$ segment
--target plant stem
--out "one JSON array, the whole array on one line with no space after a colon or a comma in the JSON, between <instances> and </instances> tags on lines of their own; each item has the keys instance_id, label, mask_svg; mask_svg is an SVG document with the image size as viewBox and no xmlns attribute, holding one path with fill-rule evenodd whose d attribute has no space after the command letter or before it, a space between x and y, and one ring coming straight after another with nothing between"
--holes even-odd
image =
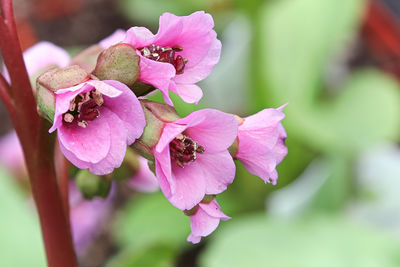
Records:
<instances>
[{"instance_id":1,"label":"plant stem","mask_svg":"<svg viewBox=\"0 0 400 267\"><path fill-rule=\"evenodd\" d=\"M32 189L32 193L38 210L48 263L49 267L76 267L77 263L68 222L64 212L64 208L56 178L53 159L54 143L47 131L49 125L38 116L35 101L27 72L25 67L13 17L11 0L0 0L1 17L0 22L0 48L6 65L10 75L11 85L12 90L13 108L12 119L23 149Z\"/></svg>"}]
</instances>

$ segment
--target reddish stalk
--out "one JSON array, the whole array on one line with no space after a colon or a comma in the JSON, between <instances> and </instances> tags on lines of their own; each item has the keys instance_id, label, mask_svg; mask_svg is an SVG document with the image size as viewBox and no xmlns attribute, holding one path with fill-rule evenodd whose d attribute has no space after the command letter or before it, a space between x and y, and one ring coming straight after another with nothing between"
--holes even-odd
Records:
<instances>
[{"instance_id":1,"label":"reddish stalk","mask_svg":"<svg viewBox=\"0 0 400 267\"><path fill-rule=\"evenodd\" d=\"M13 102L13 112L12 119L23 149L29 175L33 195L39 215L43 238L45 246L48 264L51 267L77 267L77 262L74 250L69 226L64 211L64 207L58 186L53 162L54 142L47 131L49 125L37 115L36 105L27 72L25 67L13 17L11 0L0 0L0 6L3 19L0 19L0 48L10 76Z\"/></svg>"},{"instance_id":2,"label":"reddish stalk","mask_svg":"<svg viewBox=\"0 0 400 267\"><path fill-rule=\"evenodd\" d=\"M12 117L14 117L13 107L13 103L11 98L9 94L9 91L11 91L9 86L3 75L0 72L0 97L3 102L5 105L11 116Z\"/></svg>"},{"instance_id":3,"label":"reddish stalk","mask_svg":"<svg viewBox=\"0 0 400 267\"><path fill-rule=\"evenodd\" d=\"M68 167L68 163L66 159L62 153L58 143L56 143L54 149L54 160L56 171L58 184L61 195L63 202L64 208L68 223L70 222L69 215L69 180Z\"/></svg>"}]
</instances>

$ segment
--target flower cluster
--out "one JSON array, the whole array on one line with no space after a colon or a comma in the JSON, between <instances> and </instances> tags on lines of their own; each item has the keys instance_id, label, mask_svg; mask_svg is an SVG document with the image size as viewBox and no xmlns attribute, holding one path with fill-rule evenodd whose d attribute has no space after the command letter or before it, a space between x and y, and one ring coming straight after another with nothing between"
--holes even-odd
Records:
<instances>
[{"instance_id":1,"label":"flower cluster","mask_svg":"<svg viewBox=\"0 0 400 267\"><path fill-rule=\"evenodd\" d=\"M284 106L276 109L265 109L254 115L243 118L214 109L205 109L196 111L183 118L178 116L169 94L174 93L188 103L198 103L204 93L196 83L206 78L219 60L222 44L217 38L212 17L201 10L183 18L166 12L160 17L159 30L155 35L144 27L134 27L126 31L120 30L98 44L87 49L70 59L62 49L48 43L40 43L25 53L25 60L29 66L38 66L29 72L35 76L40 69L41 73L36 80L36 96L40 114L52 123L49 132L57 131L58 142L65 157L78 168L85 169L98 176L117 177L120 169L129 169L138 174L129 151L133 148L137 153L146 158L150 167L142 168L148 174L152 169L157 178L131 181L131 184L147 191L154 191L159 187L170 203L190 217L191 233L187 240L196 243L215 230L221 220L231 219L222 212L215 196L223 192L234 180L236 170L234 160L239 160L249 172L269 183L276 184L278 176L275 168L288 153L285 145L286 133L281 123L284 116L282 110ZM156 90L160 90L166 104L148 100L145 95ZM142 164L147 161L143 158L138 158Z\"/></svg>"}]
</instances>

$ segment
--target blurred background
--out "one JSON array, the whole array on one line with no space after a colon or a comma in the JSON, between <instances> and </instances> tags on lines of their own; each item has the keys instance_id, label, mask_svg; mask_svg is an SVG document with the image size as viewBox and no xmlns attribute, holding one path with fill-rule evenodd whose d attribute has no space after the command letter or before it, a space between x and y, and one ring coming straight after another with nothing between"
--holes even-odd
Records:
<instances>
[{"instance_id":1,"label":"blurred background","mask_svg":"<svg viewBox=\"0 0 400 267\"><path fill-rule=\"evenodd\" d=\"M217 33L223 45L221 59L211 75L201 85L204 95L198 106L185 104L177 97L172 98L179 113L185 115L197 109L212 107L244 117L269 107L278 107L288 102L283 123L287 131L289 154L278 167L279 177L277 186L265 185L262 180L247 173L239 162L236 180L218 199L223 211L234 219L220 224L216 232L196 246L185 241L190 230L189 218L170 204L160 192L147 194L121 189L122 196L106 199L108 212L95 224L83 229L83 235L91 232L79 254L81 267L182 266L216 267L233 266L311 267L340 266L400 266L400 2L396 0L368 1L364 0L136 0L15 0L14 4L21 44L25 49L39 41L47 40L65 48L72 54L106 37L119 28L125 29L138 25L157 31L159 16L165 11L184 16L200 9L213 14ZM26 192L27 184L12 178L13 173L4 161L0 170L0 256L1 266L45 266L44 252L33 204ZM13 128L4 107L0 102L0 134L4 135ZM93 216L86 209L77 221Z\"/></svg>"}]
</instances>

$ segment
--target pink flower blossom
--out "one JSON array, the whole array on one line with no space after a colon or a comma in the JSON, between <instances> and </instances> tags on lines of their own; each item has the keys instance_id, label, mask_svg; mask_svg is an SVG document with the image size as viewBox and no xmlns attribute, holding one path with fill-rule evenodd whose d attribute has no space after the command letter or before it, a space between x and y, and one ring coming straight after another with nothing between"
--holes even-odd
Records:
<instances>
[{"instance_id":1,"label":"pink flower blossom","mask_svg":"<svg viewBox=\"0 0 400 267\"><path fill-rule=\"evenodd\" d=\"M186 241L192 242L194 244L199 243L202 237L208 236L210 234L216 229L219 224L220 220L226 221L232 218L227 216L221 211L220 207L215 198L211 202L205 203L202 202L198 204L194 213L190 218L191 232Z\"/></svg>"},{"instance_id":2,"label":"pink flower blossom","mask_svg":"<svg viewBox=\"0 0 400 267\"><path fill-rule=\"evenodd\" d=\"M41 73L38 72L44 72L48 68L52 66L55 67L66 67L70 61L70 57L68 53L63 49L49 42L42 41L27 49L23 54L24 61L27 69L28 74L31 76L37 76ZM3 67L3 72L5 77L9 82L9 75L5 67Z\"/></svg>"},{"instance_id":3,"label":"pink flower blossom","mask_svg":"<svg viewBox=\"0 0 400 267\"><path fill-rule=\"evenodd\" d=\"M128 87L121 83L116 81L103 81L89 80L78 85L56 91L56 99L54 121L53 125L49 131L58 130L58 139L61 150L67 159L79 168L86 169L97 175L102 175L110 173L122 163L126 150L126 146L131 144L142 134L145 124L145 118L139 102L136 97Z\"/></svg>"},{"instance_id":4,"label":"pink flower blossom","mask_svg":"<svg viewBox=\"0 0 400 267\"><path fill-rule=\"evenodd\" d=\"M275 185L277 181L278 175L275 167L280 163L287 154L288 150L285 144L285 140L287 136L285 130L280 122L285 116L282 110L286 105L285 105L277 109L265 109L251 116L245 118L239 123L238 138L238 148L237 153L234 157L242 162L245 168L251 173L261 178L267 183L269 182Z\"/></svg>"},{"instance_id":5,"label":"pink flower blossom","mask_svg":"<svg viewBox=\"0 0 400 267\"><path fill-rule=\"evenodd\" d=\"M69 191L70 215L70 219L74 244L77 252L82 253L93 240L98 236L100 227L105 224L105 218L111 213L112 203L115 193L112 189L107 199L96 198L89 201L84 199L79 191L71 181Z\"/></svg>"},{"instance_id":6,"label":"pink flower blossom","mask_svg":"<svg viewBox=\"0 0 400 267\"><path fill-rule=\"evenodd\" d=\"M129 44L138 50L137 52L140 57L140 70L139 80L145 83L150 84L161 90L165 101L172 106L172 102L169 96L169 91L176 93L186 102L191 103L197 103L201 98L203 93L200 87L194 84L204 79L210 74L214 66L219 60L221 49L221 43L217 38L217 33L213 30L214 22L210 14L206 14L203 10L187 16L179 17L169 13L165 13L160 17L158 33L154 35L147 29L143 27L133 27L129 29L123 42Z\"/></svg>"},{"instance_id":7,"label":"pink flower blossom","mask_svg":"<svg viewBox=\"0 0 400 267\"><path fill-rule=\"evenodd\" d=\"M165 123L161 136L153 151L155 160L156 174L162 191L167 198L173 205L182 210L187 210L191 209L199 203L203 198L207 194L211 195L220 193L226 190L227 186L232 183L235 175L235 165L227 149L234 141L237 135L237 123L233 116L216 110L208 109L194 112L186 117L173 122Z\"/></svg>"},{"instance_id":8,"label":"pink flower blossom","mask_svg":"<svg viewBox=\"0 0 400 267\"><path fill-rule=\"evenodd\" d=\"M8 170L12 172L16 176L21 176L27 173L27 171L25 167L24 156L18 137L15 131L13 131L1 137L0 142L0 164Z\"/></svg>"},{"instance_id":9,"label":"pink flower blossom","mask_svg":"<svg viewBox=\"0 0 400 267\"><path fill-rule=\"evenodd\" d=\"M114 45L123 41L125 37L126 33L126 31L121 29L118 29L109 36L100 41L99 44L102 48L106 49L113 45Z\"/></svg>"},{"instance_id":10,"label":"pink flower blossom","mask_svg":"<svg viewBox=\"0 0 400 267\"><path fill-rule=\"evenodd\" d=\"M158 191L159 187L157 179L149 167L146 159L140 156L137 156L139 160L140 166L138 171L133 177L128 180L128 184L133 188L136 190L143 192L153 192Z\"/></svg>"}]
</instances>

